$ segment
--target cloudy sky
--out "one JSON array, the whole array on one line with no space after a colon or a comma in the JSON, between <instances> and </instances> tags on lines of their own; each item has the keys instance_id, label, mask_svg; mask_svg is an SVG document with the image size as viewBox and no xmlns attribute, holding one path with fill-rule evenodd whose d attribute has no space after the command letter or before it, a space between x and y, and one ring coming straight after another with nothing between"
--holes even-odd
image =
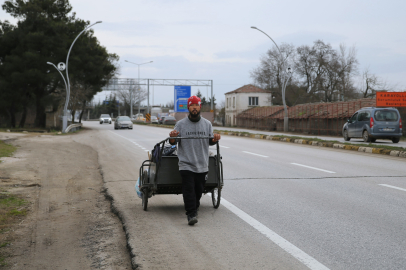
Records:
<instances>
[{"instance_id":1,"label":"cloudy sky","mask_svg":"<svg viewBox=\"0 0 406 270\"><path fill-rule=\"evenodd\" d=\"M107 47L108 51L120 55L120 78L136 78L138 74L137 66L124 62L126 60L137 63L155 62L141 66L141 78L166 79L205 79L214 81L214 93L218 101L224 100L224 93L253 82L249 74L259 63L260 57L273 45L270 39L260 32L249 27L255 26L267 33L279 44L288 43L298 46L307 44L312 45L313 41L320 39L331 44L336 50L341 43L356 47L360 72L369 66L370 71L385 80L397 90L406 90L406 1L396 0L379 1L375 0L343 0L339 1L317 0L297 0L283 1L261 0L186 0L70 0L77 17L94 22L101 20L104 23L94 26L94 31L103 46ZM154 104L164 104L173 99L173 87L154 87ZM4 11L0 11L0 20L13 20ZM204 96L211 90L204 87L199 87ZM104 94L98 94L96 101L104 98ZM197 87L192 87L192 94L197 93Z\"/></svg>"}]
</instances>

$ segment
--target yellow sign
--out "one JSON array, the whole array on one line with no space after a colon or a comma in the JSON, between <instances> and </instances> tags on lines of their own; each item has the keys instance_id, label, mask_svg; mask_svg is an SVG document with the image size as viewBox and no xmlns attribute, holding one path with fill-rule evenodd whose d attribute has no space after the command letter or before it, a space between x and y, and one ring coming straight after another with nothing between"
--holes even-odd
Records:
<instances>
[{"instance_id":1,"label":"yellow sign","mask_svg":"<svg viewBox=\"0 0 406 270\"><path fill-rule=\"evenodd\" d=\"M379 107L406 107L406 92L376 92L376 106Z\"/></svg>"},{"instance_id":2,"label":"yellow sign","mask_svg":"<svg viewBox=\"0 0 406 270\"><path fill-rule=\"evenodd\" d=\"M214 110L210 110L210 112L214 112Z\"/></svg>"},{"instance_id":3,"label":"yellow sign","mask_svg":"<svg viewBox=\"0 0 406 270\"><path fill-rule=\"evenodd\" d=\"M146 115L146 118L147 122L150 122L151 116L148 112Z\"/></svg>"}]
</instances>

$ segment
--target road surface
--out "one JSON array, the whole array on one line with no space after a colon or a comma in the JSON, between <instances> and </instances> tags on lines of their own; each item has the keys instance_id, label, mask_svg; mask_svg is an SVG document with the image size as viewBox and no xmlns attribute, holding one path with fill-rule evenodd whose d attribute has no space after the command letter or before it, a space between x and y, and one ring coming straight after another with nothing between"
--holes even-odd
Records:
<instances>
[{"instance_id":1,"label":"road surface","mask_svg":"<svg viewBox=\"0 0 406 270\"><path fill-rule=\"evenodd\" d=\"M199 214L199 222L193 227L187 225L181 195L156 195L149 200L148 211L144 211L134 189L140 165L156 143L167 137L170 129L136 125L133 130L114 130L113 126L96 122L83 122L88 130L74 137L78 142L92 146L98 153L106 188L114 200L114 207L121 218L127 233L128 243L134 255L133 261L142 269L350 269L403 269L406 264L406 168L404 159L395 157L272 141L230 136L222 136L220 143L224 169L224 185L221 204L218 209L213 209L210 196L203 196Z\"/></svg>"}]
</instances>

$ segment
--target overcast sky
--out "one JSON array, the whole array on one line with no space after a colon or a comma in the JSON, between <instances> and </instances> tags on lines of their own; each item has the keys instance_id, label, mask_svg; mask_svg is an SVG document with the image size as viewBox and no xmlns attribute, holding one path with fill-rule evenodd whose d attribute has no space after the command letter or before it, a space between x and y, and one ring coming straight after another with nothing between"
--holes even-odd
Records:
<instances>
[{"instance_id":1,"label":"overcast sky","mask_svg":"<svg viewBox=\"0 0 406 270\"><path fill-rule=\"evenodd\" d=\"M137 78L138 74L137 66L124 62L126 60L137 63L154 62L140 67L141 78L168 79L205 79L214 81L214 93L218 101L224 100L224 93L234 90L246 84L252 83L249 72L258 66L260 57L273 45L270 39L260 32L249 27L255 26L267 33L279 44L288 43L298 46L303 45L312 45L313 41L320 39L336 48L342 43L348 46L356 46L360 72L369 66L370 71L385 80L397 90L406 90L406 1L346 0L337 1L315 0L292 0L288 1L254 0L247 1L239 0L114 0L71 0L73 11L77 13L77 17L94 22L100 20L104 22L93 27L95 35L110 53L117 53L120 57L120 78ZM164 104L173 99L173 87L154 87L154 104ZM0 19L15 22L8 14L0 10ZM211 90L204 87L199 87L204 96ZM105 99L100 93L95 100ZM197 93L197 87L193 87L192 94Z\"/></svg>"}]
</instances>

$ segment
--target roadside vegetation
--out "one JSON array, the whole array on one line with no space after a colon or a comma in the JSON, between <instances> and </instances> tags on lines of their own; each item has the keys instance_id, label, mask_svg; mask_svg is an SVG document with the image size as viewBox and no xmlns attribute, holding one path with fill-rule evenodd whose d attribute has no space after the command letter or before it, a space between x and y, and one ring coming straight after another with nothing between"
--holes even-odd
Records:
<instances>
[{"instance_id":1,"label":"roadside vegetation","mask_svg":"<svg viewBox=\"0 0 406 270\"><path fill-rule=\"evenodd\" d=\"M21 218L27 215L27 204L28 202L21 198L17 195L12 194L3 188L4 189L0 189L0 267L5 266L6 265L4 248L10 245L10 236L8 233L11 229L16 223L20 222ZM9 157L13 154L17 147L6 143L0 140L0 157Z\"/></svg>"},{"instance_id":2,"label":"roadside vegetation","mask_svg":"<svg viewBox=\"0 0 406 270\"><path fill-rule=\"evenodd\" d=\"M7 144L4 142L0 140L0 158L3 157L10 157L17 148L15 146Z\"/></svg>"}]
</instances>

